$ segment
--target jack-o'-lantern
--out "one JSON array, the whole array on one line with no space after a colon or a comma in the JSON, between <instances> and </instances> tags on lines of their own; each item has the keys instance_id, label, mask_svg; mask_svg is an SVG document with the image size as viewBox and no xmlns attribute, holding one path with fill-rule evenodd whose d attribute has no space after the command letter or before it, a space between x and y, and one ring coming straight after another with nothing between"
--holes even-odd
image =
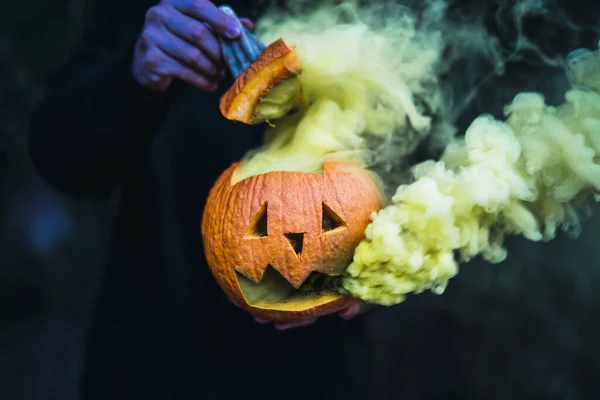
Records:
<instances>
[{"instance_id":1,"label":"jack-o'-lantern","mask_svg":"<svg viewBox=\"0 0 600 400\"><path fill-rule=\"evenodd\" d=\"M239 163L234 164L221 175L209 194L202 221L202 232L206 257L214 277L232 302L239 307L260 318L281 322L299 321L338 311L350 305L353 299L342 295L336 290L340 276L351 262L355 248L363 237L372 212L382 208L378 188L367 171L354 163L342 161L329 161L324 164L322 173L308 173L285 171L268 172L233 183Z\"/></svg>"},{"instance_id":2,"label":"jack-o'-lantern","mask_svg":"<svg viewBox=\"0 0 600 400\"><path fill-rule=\"evenodd\" d=\"M277 322L297 322L341 310L352 304L355 300L340 293L341 276L351 262L356 247L363 238L372 213L382 208L378 188L367 171L352 161L330 161L324 163L321 174L287 171L272 171L236 180L239 163L235 163L220 176L209 194L203 216L202 231L205 254L211 270L218 283L234 304L260 318ZM233 85L221 98L220 107L223 116L234 121L250 124L281 117L305 101L299 82L293 78L303 71L295 51L281 39L257 52L260 42L251 43L251 34L245 33L238 49L227 41L222 44L225 57L236 79Z\"/></svg>"}]
</instances>

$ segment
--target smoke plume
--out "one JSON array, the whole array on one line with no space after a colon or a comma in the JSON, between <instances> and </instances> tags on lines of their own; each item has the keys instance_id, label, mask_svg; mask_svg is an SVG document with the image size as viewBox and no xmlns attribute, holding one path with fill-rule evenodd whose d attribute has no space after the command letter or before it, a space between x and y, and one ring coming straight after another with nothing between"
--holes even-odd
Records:
<instances>
[{"instance_id":1,"label":"smoke plume","mask_svg":"<svg viewBox=\"0 0 600 400\"><path fill-rule=\"evenodd\" d=\"M571 33L579 29L562 13L549 13L549 6L541 0L524 0L508 6L499 4L492 17L498 33L489 33L489 13L471 13L480 16L467 18L443 0L419 2L380 2L364 5L359 2L326 2L315 8L307 1L288 11L275 9L259 21L257 33L266 44L282 37L295 47L304 72L296 79L307 101L294 113L273 121L266 131L263 147L248 154L235 179L276 170L291 170L319 173L325 158L350 158L377 173L389 198L386 207L374 216L344 278L345 290L367 301L390 305L403 301L406 294L431 289L440 294L458 270L458 263L480 255L490 262L501 262L506 256L502 241L507 234L520 234L535 241L552 239L559 227L577 235L587 198L600 186L600 172L595 162L597 153L600 103L594 82L598 73L597 52L579 50L567 58L567 74L573 87L559 108L546 104L543 94L524 91L505 107L505 122L487 114L476 117L462 137L454 137L461 119L482 107L480 88L504 73L511 62L552 66L561 66L565 55L537 44L524 25L526 18L547 18L550 25L561 26ZM497 91L506 98L506 89Z\"/></svg>"}]
</instances>

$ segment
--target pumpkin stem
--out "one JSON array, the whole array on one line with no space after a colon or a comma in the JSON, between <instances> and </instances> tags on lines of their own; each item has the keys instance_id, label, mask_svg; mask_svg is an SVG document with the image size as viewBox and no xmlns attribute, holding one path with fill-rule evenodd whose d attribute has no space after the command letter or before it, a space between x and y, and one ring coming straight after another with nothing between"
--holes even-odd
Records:
<instances>
[{"instance_id":1,"label":"pumpkin stem","mask_svg":"<svg viewBox=\"0 0 600 400\"><path fill-rule=\"evenodd\" d=\"M222 52L226 63L234 79L235 79L251 65L266 47L261 41L244 27L239 18L230 6L224 5L219 7L223 12L227 14L235 20L241 32L240 37L236 40L230 40L219 37Z\"/></svg>"}]
</instances>

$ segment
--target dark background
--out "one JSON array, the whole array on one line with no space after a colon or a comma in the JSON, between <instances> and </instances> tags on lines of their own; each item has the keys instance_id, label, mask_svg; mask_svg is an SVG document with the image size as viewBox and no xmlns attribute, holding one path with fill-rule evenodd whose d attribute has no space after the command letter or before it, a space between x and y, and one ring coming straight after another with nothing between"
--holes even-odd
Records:
<instances>
[{"instance_id":1,"label":"dark background","mask_svg":"<svg viewBox=\"0 0 600 400\"><path fill-rule=\"evenodd\" d=\"M83 24L86 2L82 0L35 0L3 2L0 18L0 398L4 400L37 399L78 399L76 382L83 345L85 323L95 287L101 272L107 212L107 205L74 201L61 195L44 183L35 172L26 151L28 117L32 107L42 94L45 76L49 70L64 61Z\"/></svg>"},{"instance_id":2,"label":"dark background","mask_svg":"<svg viewBox=\"0 0 600 400\"><path fill-rule=\"evenodd\" d=\"M396 307L377 309L368 315L369 349L376 364L374 393L387 398L410 399L432 398L515 399L600 399L600 289L600 219L598 211L585 223L583 236L576 240L561 236L550 244L534 244L521 239L510 240L509 260L495 267L476 261L466 265L443 296L419 295ZM0 400L77 399L77 383L88 312L100 276L110 205L77 201L64 197L39 180L25 151L29 112L42 93L45 74L67 57L70 48L77 39L86 13L86 0L7 0L0 15ZM535 69L530 66L511 66L503 77L496 78L483 88L482 96L461 119L463 125L483 110L500 114L502 106L520 90L539 90L558 102L566 86L560 67ZM561 55L578 46L594 47L600 37L591 30L565 31L563 26L533 20L526 26L544 47ZM599 6L589 2L563 2L572 19L600 27ZM452 397L456 387L461 387L461 396Z\"/></svg>"}]
</instances>

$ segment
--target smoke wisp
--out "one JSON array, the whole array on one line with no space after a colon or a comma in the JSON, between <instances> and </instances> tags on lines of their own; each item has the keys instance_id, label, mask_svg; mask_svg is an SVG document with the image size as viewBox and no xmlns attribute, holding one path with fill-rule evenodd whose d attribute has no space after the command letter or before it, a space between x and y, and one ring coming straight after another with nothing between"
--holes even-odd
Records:
<instances>
[{"instance_id":1,"label":"smoke wisp","mask_svg":"<svg viewBox=\"0 0 600 400\"><path fill-rule=\"evenodd\" d=\"M565 56L551 52L529 37L524 22L527 18L543 18L572 32L578 29L568 17L550 10L543 0L525 0L500 4L492 15L502 36L488 33L486 12L467 18L443 0L398 4L394 2L326 2L315 8L307 1L286 12L274 9L258 22L257 34L267 44L282 37L295 48L304 70L289 87L292 94L299 86L306 100L295 112L270 122L262 148L249 153L236 173L236 180L279 169L319 173L326 158L352 159L375 172L389 198L386 207L374 216L344 278L345 291L365 300L387 305L401 303L407 294L431 289L441 294L450 279L458 273L458 264L481 254L489 262L500 262L507 256L502 243L507 234L520 234L531 240L550 240L560 227L576 235L587 200L600 183L597 164L598 95L594 90L597 52L579 50L567 58L567 74L573 87L560 107L549 106L541 93L522 92L505 109L505 122L486 114L475 118L462 138L455 138L457 121L480 99L480 88L493 78L502 75L510 62L560 66ZM443 152L442 159L417 163L422 155L432 156Z\"/></svg>"}]
</instances>

